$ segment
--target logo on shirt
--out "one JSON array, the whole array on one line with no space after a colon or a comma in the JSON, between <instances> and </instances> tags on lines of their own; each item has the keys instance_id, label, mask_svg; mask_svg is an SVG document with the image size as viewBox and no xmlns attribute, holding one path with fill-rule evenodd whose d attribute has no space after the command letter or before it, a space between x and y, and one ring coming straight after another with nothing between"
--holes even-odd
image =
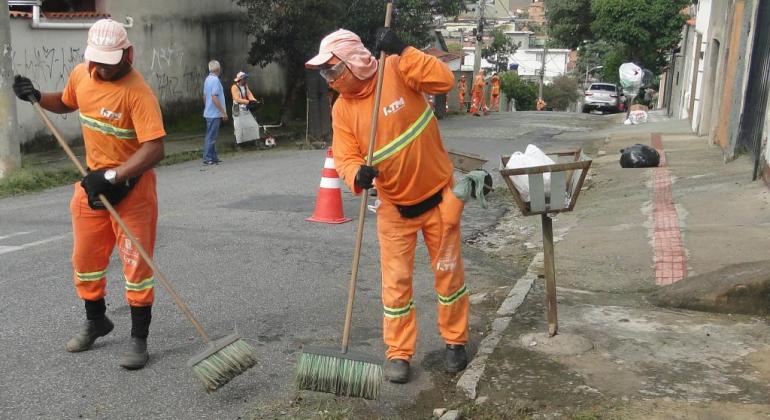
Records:
<instances>
[{"instance_id":1,"label":"logo on shirt","mask_svg":"<svg viewBox=\"0 0 770 420\"><path fill-rule=\"evenodd\" d=\"M405 99L401 96L400 98L392 103L386 107L383 108L384 115L387 116L396 112L403 108L405 105Z\"/></svg>"},{"instance_id":2,"label":"logo on shirt","mask_svg":"<svg viewBox=\"0 0 770 420\"><path fill-rule=\"evenodd\" d=\"M117 120L121 119L123 113L119 113L108 110L105 108L101 108L100 113L101 116L110 120Z\"/></svg>"}]
</instances>

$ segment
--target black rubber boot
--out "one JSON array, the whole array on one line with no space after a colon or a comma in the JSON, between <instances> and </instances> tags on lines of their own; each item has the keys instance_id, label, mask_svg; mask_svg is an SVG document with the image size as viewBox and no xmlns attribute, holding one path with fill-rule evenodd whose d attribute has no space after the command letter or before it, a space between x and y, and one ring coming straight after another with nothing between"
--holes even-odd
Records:
<instances>
[{"instance_id":1,"label":"black rubber boot","mask_svg":"<svg viewBox=\"0 0 770 420\"><path fill-rule=\"evenodd\" d=\"M384 373L387 378L390 382L401 384L407 383L409 378L409 362L405 360L401 359L391 359L386 362Z\"/></svg>"},{"instance_id":2,"label":"black rubber boot","mask_svg":"<svg viewBox=\"0 0 770 420\"><path fill-rule=\"evenodd\" d=\"M147 351L147 339L145 338L131 337L131 341L126 352L122 356L119 362L119 365L124 368L130 370L136 370L144 367L149 359L149 354Z\"/></svg>"},{"instance_id":3,"label":"black rubber boot","mask_svg":"<svg viewBox=\"0 0 770 420\"><path fill-rule=\"evenodd\" d=\"M147 350L147 339L149 332L149 326L151 322L151 306L143 307L135 307L131 306L131 313L132 324L131 333L131 341L126 352L124 353L119 362L120 367L130 370L134 370L143 368L149 359L149 354Z\"/></svg>"},{"instance_id":4,"label":"black rubber boot","mask_svg":"<svg viewBox=\"0 0 770 420\"><path fill-rule=\"evenodd\" d=\"M467 366L468 362L465 345L446 344L445 367L446 372L451 373L456 373L464 370Z\"/></svg>"},{"instance_id":5,"label":"black rubber boot","mask_svg":"<svg viewBox=\"0 0 770 420\"><path fill-rule=\"evenodd\" d=\"M65 347L68 352L80 352L88 350L93 344L97 338L105 336L113 330L114 324L105 316L106 306L103 298L97 301L84 301L87 319L83 328L67 342Z\"/></svg>"}]
</instances>

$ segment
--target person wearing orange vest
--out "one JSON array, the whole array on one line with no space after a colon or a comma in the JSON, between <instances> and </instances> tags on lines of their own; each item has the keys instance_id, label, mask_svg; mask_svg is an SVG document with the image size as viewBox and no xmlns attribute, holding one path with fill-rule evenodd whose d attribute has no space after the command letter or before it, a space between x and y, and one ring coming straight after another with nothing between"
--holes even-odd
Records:
<instances>
[{"instance_id":1,"label":"person wearing orange vest","mask_svg":"<svg viewBox=\"0 0 770 420\"><path fill-rule=\"evenodd\" d=\"M381 202L376 214L381 260L384 341L387 346L385 372L390 382L405 383L409 378L409 364L416 350L417 324L412 282L417 234L422 232L431 260L437 297L439 331L446 344L445 367L448 372L459 372L467 366L466 344L468 340L468 297L461 254L460 225L463 202L453 194L453 167L441 138L437 121L422 94L447 94L454 86L454 77L446 65L439 60L403 43L390 29L381 29L377 36L378 48L386 53L382 99L379 107L374 158L370 166L366 164L378 62L364 46L357 35L347 30L339 30L325 37L321 42L318 55L307 62L306 67L319 69L331 88L341 93L333 109L333 153L337 170L345 183L356 195L371 187L376 177L378 196Z\"/></svg>"},{"instance_id":2,"label":"person wearing orange vest","mask_svg":"<svg viewBox=\"0 0 770 420\"><path fill-rule=\"evenodd\" d=\"M472 88L472 103L470 112L477 116L479 116L486 111L486 105L484 95L485 81L484 79L485 73L484 69L480 69L474 80Z\"/></svg>"},{"instance_id":3,"label":"person wearing orange vest","mask_svg":"<svg viewBox=\"0 0 770 420\"><path fill-rule=\"evenodd\" d=\"M97 339L111 332L115 326L106 315L105 294L107 269L112 251L116 246L122 263L126 297L131 313L131 340L118 365L131 370L144 367L149 357L147 346L155 282L152 269L145 263L134 246L107 211L98 196L104 194L148 253L153 254L158 213L154 166L163 159L165 131L157 98L140 74L132 67L133 48L122 25L109 19L103 19L94 23L88 33L88 42L84 53L85 63L79 64L72 70L63 92L42 93L34 87L30 79L17 75L13 87L15 93L21 100L36 101L47 111L63 114L78 110L86 152L86 160L89 172L75 187L70 204L74 241L72 257L75 288L79 297L84 300L86 319L85 327L66 343L66 351L79 352L88 350Z\"/></svg>"},{"instance_id":4,"label":"person wearing orange vest","mask_svg":"<svg viewBox=\"0 0 770 420\"><path fill-rule=\"evenodd\" d=\"M461 111L466 111L466 101L467 83L465 75L462 75L458 84L458 97L459 107Z\"/></svg>"},{"instance_id":5,"label":"person wearing orange vest","mask_svg":"<svg viewBox=\"0 0 770 420\"><path fill-rule=\"evenodd\" d=\"M499 105L500 83L500 78L497 72L494 72L491 79L491 93L490 108L495 111L499 112Z\"/></svg>"},{"instance_id":6,"label":"person wearing orange vest","mask_svg":"<svg viewBox=\"0 0 770 420\"><path fill-rule=\"evenodd\" d=\"M547 104L541 97L538 97L537 101L536 99L536 109L537 111L541 111L545 109Z\"/></svg>"}]
</instances>

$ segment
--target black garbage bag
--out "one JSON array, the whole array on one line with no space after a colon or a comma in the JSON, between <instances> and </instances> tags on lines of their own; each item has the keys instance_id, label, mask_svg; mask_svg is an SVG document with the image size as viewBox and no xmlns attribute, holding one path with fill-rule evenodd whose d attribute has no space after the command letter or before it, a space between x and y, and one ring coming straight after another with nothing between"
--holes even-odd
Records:
<instances>
[{"instance_id":1,"label":"black garbage bag","mask_svg":"<svg viewBox=\"0 0 770 420\"><path fill-rule=\"evenodd\" d=\"M641 144L636 144L620 151L621 153L620 164L622 168L636 168L657 167L660 163L660 156L657 150L649 146Z\"/></svg>"}]
</instances>

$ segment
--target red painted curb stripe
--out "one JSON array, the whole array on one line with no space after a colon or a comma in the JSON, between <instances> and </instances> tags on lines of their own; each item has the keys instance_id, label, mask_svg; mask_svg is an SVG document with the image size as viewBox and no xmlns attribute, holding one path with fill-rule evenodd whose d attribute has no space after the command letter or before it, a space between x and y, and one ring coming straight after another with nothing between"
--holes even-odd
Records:
<instances>
[{"instance_id":1,"label":"red painted curb stripe","mask_svg":"<svg viewBox=\"0 0 770 420\"><path fill-rule=\"evenodd\" d=\"M654 169L652 176L654 236L654 259L656 284L661 285L671 284L681 280L686 276L686 255L672 193L672 184L662 141L661 134L656 133L651 136L651 145L657 149L660 155L660 166Z\"/></svg>"}]
</instances>

